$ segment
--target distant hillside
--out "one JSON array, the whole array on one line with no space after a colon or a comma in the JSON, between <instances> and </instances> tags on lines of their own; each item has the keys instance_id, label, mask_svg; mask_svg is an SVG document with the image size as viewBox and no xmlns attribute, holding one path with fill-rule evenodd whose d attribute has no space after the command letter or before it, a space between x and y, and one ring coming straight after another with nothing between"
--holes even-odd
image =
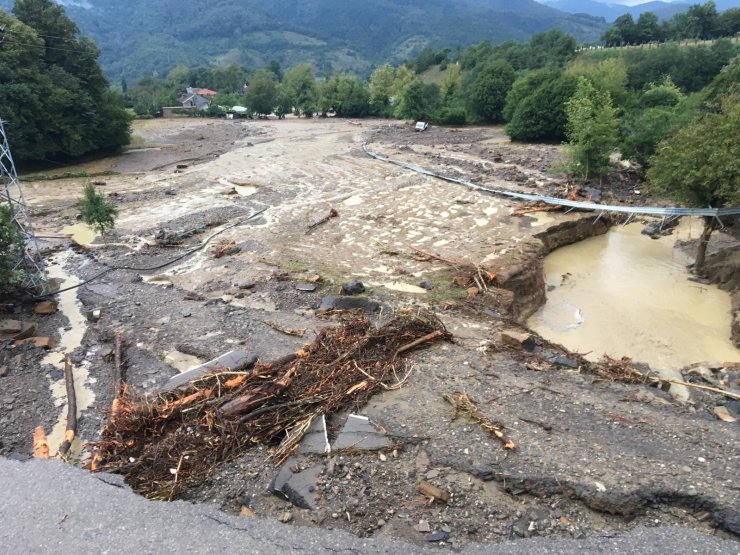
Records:
<instances>
[{"instance_id":1,"label":"distant hillside","mask_svg":"<svg viewBox=\"0 0 740 555\"><path fill-rule=\"evenodd\" d=\"M683 2L673 2L657 0L647 2L632 6L623 5L606 1L592 0L542 0L542 3L567 13L576 14L586 14L597 17L603 17L608 22L612 22L620 16L629 13L636 19L642 13L649 11L655 13L661 20L670 18L677 13L686 12L691 5L704 2L706 0L699 0ZM735 7L740 7L740 0L715 0L716 7L720 11Z\"/></svg>"},{"instance_id":2,"label":"distant hillside","mask_svg":"<svg viewBox=\"0 0 740 555\"><path fill-rule=\"evenodd\" d=\"M102 48L101 65L114 81L124 75L129 79L143 75L165 74L178 64L191 66L234 62L257 67L275 59L285 67L308 61L319 68L368 72L373 66L389 60L397 62L408 58L424 47L464 47L485 39L495 43L511 39L526 40L534 34L557 27L583 41L596 41L607 27L604 22L590 16L567 14L532 0L466 0L270 0L213 0L206 2L181 0L66 0L67 13ZM0 7L10 8L13 0L0 0Z\"/></svg>"}]
</instances>

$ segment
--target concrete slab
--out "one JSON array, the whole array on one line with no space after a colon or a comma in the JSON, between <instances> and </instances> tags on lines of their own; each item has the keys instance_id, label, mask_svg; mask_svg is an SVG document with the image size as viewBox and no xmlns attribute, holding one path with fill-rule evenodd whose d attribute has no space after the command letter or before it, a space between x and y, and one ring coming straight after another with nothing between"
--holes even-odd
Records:
<instances>
[{"instance_id":1,"label":"concrete slab","mask_svg":"<svg viewBox=\"0 0 740 555\"><path fill-rule=\"evenodd\" d=\"M331 447L328 438L326 426L325 416L321 415L313 420L310 426L304 435L299 448L299 453L326 454L331 452Z\"/></svg>"},{"instance_id":2,"label":"concrete slab","mask_svg":"<svg viewBox=\"0 0 740 555\"><path fill-rule=\"evenodd\" d=\"M235 350L229 352L203 364L192 368L178 375L172 377L163 387L163 391L171 391L180 387L193 380L197 379L220 369L226 369L230 371L237 371L251 369L257 361L257 356L253 353Z\"/></svg>"},{"instance_id":3,"label":"concrete slab","mask_svg":"<svg viewBox=\"0 0 740 555\"><path fill-rule=\"evenodd\" d=\"M387 436L366 417L353 414L349 415L346 422L332 446L333 450L349 449L368 450L373 450L392 446L392 442Z\"/></svg>"},{"instance_id":4,"label":"concrete slab","mask_svg":"<svg viewBox=\"0 0 740 555\"><path fill-rule=\"evenodd\" d=\"M318 477L324 469L324 465L317 464L296 472L295 468L299 466L301 459L297 457L290 457L282 466L278 474L273 481L270 487L270 491L274 494L286 499L298 507L311 510L316 510L315 490L316 488L316 481Z\"/></svg>"}]
</instances>

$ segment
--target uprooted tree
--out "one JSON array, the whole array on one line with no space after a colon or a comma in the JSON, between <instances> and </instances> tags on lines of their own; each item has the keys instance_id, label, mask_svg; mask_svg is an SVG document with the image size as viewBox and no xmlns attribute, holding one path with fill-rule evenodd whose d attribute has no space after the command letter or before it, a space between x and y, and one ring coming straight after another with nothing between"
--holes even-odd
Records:
<instances>
[{"instance_id":1,"label":"uprooted tree","mask_svg":"<svg viewBox=\"0 0 740 555\"><path fill-rule=\"evenodd\" d=\"M661 142L651 161L647 176L653 190L671 197L690 206L720 208L724 206L740 204L740 142L737 137L740 126L740 89L736 88L720 100L719 109L710 112ZM694 266L694 271L701 271L704 265L708 240L717 224L716 218L706 216Z\"/></svg>"}]
</instances>

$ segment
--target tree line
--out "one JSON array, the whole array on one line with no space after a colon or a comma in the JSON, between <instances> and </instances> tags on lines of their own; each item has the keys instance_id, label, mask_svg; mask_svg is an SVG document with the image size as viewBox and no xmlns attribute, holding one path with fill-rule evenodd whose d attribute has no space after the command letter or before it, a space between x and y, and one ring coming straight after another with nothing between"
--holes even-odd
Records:
<instances>
[{"instance_id":1,"label":"tree line","mask_svg":"<svg viewBox=\"0 0 740 555\"><path fill-rule=\"evenodd\" d=\"M130 142L130 116L124 108L120 93L111 89L97 62L99 51L91 40L81 35L79 29L66 15L63 8L50 0L17 0L13 9L14 16L0 10L0 118L8 122L7 132L16 161L53 160L79 156L98 150L115 149Z\"/></svg>"},{"instance_id":2,"label":"tree line","mask_svg":"<svg viewBox=\"0 0 740 555\"><path fill-rule=\"evenodd\" d=\"M689 39L709 40L725 37L731 37L740 32L740 8L732 8L718 14L715 2L709 1L703 4L692 5L687 11L676 14L671 18L660 23L657 15L653 12L643 12L636 22L630 13L620 16L604 34L601 38L607 46L639 45L653 42L678 41Z\"/></svg>"}]
</instances>

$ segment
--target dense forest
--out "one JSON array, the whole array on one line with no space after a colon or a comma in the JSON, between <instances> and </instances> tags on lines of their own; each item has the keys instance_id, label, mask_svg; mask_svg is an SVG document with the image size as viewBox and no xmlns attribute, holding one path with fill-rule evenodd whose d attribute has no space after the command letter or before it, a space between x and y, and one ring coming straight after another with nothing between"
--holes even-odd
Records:
<instances>
[{"instance_id":1,"label":"dense forest","mask_svg":"<svg viewBox=\"0 0 740 555\"><path fill-rule=\"evenodd\" d=\"M8 122L7 132L16 161L49 160L80 156L90 152L116 148L129 142L130 128L130 115L124 108L121 95L110 88L107 80L97 63L99 51L91 40L82 36L77 27L66 15L63 9L49 0L17 0L14 9L14 17L0 10L0 118Z\"/></svg>"},{"instance_id":2,"label":"dense forest","mask_svg":"<svg viewBox=\"0 0 740 555\"><path fill-rule=\"evenodd\" d=\"M740 8L732 8L719 13L714 2L710 1L703 4L697 4L689 7L687 11L676 14L671 18L660 23L657 14L649 11L641 14L636 22L630 13L620 16L601 38L607 46L636 45L654 42L673 41L679 41L689 39L709 40L724 37L731 37L740 32Z\"/></svg>"},{"instance_id":3,"label":"dense forest","mask_svg":"<svg viewBox=\"0 0 740 555\"><path fill-rule=\"evenodd\" d=\"M534 34L557 27L583 41L597 41L608 25L602 20L590 16L568 14L531 0L475 0L464 2L453 0L259 0L215 0L205 3L192 0L92 0L65 8L69 15L101 49L100 63L109 78L116 81L123 77L131 81L143 76L165 76L178 64L190 67L235 64L259 68L274 59L286 67L307 63L324 71L350 71L366 77L375 66L387 62L398 64L427 45L433 48L467 46L485 39L494 41L527 40ZM0 0L0 7L11 8L13 0Z\"/></svg>"}]
</instances>

